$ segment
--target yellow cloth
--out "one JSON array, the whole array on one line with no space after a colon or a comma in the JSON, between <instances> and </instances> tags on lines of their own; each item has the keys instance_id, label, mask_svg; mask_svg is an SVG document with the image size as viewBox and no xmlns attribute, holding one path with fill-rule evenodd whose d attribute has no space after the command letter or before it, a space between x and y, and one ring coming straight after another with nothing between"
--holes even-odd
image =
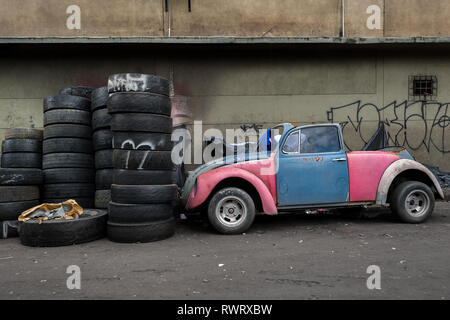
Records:
<instances>
[{"instance_id":1,"label":"yellow cloth","mask_svg":"<svg viewBox=\"0 0 450 320\"><path fill-rule=\"evenodd\" d=\"M62 203L44 203L29 209L23 212L18 218L19 221L27 221L31 219L38 219L40 222L45 220L54 219L78 219L79 215L83 214L83 209L74 199L70 199ZM63 206L67 206L71 209L67 211L63 217L54 218L50 218L46 216L36 217L28 217L37 210L41 209L47 212L57 209L61 208Z\"/></svg>"}]
</instances>

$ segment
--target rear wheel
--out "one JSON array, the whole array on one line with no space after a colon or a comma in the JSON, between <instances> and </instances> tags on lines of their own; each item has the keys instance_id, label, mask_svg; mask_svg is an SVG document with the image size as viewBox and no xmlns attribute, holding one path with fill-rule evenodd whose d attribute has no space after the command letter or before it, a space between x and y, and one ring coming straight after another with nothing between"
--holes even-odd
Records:
<instances>
[{"instance_id":1,"label":"rear wheel","mask_svg":"<svg viewBox=\"0 0 450 320\"><path fill-rule=\"evenodd\" d=\"M415 181L407 181L398 185L393 192L392 197L391 205L393 213L399 217L403 222L412 223L419 223L423 222L430 217L434 209L435 201L434 195L430 187L423 183Z\"/></svg>"},{"instance_id":2,"label":"rear wheel","mask_svg":"<svg viewBox=\"0 0 450 320\"><path fill-rule=\"evenodd\" d=\"M215 229L221 233L226 234L237 234L242 233L249 229L253 222L255 217L255 207L254 202L248 193L241 189L237 188L224 188L216 193L210 200L208 208L208 220Z\"/></svg>"}]
</instances>

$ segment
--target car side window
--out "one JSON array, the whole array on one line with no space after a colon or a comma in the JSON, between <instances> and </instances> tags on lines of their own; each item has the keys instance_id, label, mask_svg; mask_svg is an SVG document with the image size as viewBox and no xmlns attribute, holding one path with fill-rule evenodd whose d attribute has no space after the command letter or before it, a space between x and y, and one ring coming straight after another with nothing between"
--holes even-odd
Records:
<instances>
[{"instance_id":1,"label":"car side window","mask_svg":"<svg viewBox=\"0 0 450 320\"><path fill-rule=\"evenodd\" d=\"M301 130L300 143L300 153L314 153L335 152L340 151L341 147L340 146L338 128L334 126L320 126L316 127L305 128Z\"/></svg>"},{"instance_id":2,"label":"car side window","mask_svg":"<svg viewBox=\"0 0 450 320\"><path fill-rule=\"evenodd\" d=\"M290 134L286 140L285 141L282 151L285 153L298 153L299 151L299 132L297 131L295 132Z\"/></svg>"}]
</instances>

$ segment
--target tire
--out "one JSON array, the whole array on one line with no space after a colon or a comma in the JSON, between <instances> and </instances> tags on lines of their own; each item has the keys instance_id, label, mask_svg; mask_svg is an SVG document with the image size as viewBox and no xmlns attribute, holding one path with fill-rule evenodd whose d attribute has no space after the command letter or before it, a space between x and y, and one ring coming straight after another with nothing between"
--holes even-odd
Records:
<instances>
[{"instance_id":1,"label":"tire","mask_svg":"<svg viewBox=\"0 0 450 320\"><path fill-rule=\"evenodd\" d=\"M93 145L94 151L98 151L108 149L112 149L113 143L113 133L109 130L99 130L93 133Z\"/></svg>"},{"instance_id":2,"label":"tire","mask_svg":"<svg viewBox=\"0 0 450 320\"><path fill-rule=\"evenodd\" d=\"M248 230L251 226L254 220L256 212L254 202L250 195L242 189L230 187L222 189L215 193L209 202L208 207L208 219L211 225L219 232L223 234L239 234ZM220 205L221 208L227 198L235 203L230 203L227 205L231 205L230 209L236 210L235 213L239 212L238 209L242 212L241 217L234 225L232 220L231 222L230 217L220 218L216 212L216 211Z\"/></svg>"},{"instance_id":3,"label":"tire","mask_svg":"<svg viewBox=\"0 0 450 320\"><path fill-rule=\"evenodd\" d=\"M113 183L119 185L163 185L170 184L174 183L173 178L173 171L169 170L132 170L118 169L114 169Z\"/></svg>"},{"instance_id":4,"label":"tire","mask_svg":"<svg viewBox=\"0 0 450 320\"><path fill-rule=\"evenodd\" d=\"M86 183L60 183L56 184L44 184L43 191L43 197L46 199L64 199L64 201L75 197L87 198L91 197L93 201L95 190L95 185Z\"/></svg>"},{"instance_id":5,"label":"tire","mask_svg":"<svg viewBox=\"0 0 450 320\"><path fill-rule=\"evenodd\" d=\"M109 205L109 221L115 223L145 223L161 221L170 219L174 217L174 209L173 204L169 203L165 204L145 204L141 205L131 204L125 204L110 202Z\"/></svg>"},{"instance_id":6,"label":"tire","mask_svg":"<svg viewBox=\"0 0 450 320\"><path fill-rule=\"evenodd\" d=\"M158 151L168 151L172 150L171 134L155 133L127 132L114 132L113 148L116 149L133 150L137 149L141 150Z\"/></svg>"},{"instance_id":7,"label":"tire","mask_svg":"<svg viewBox=\"0 0 450 320\"><path fill-rule=\"evenodd\" d=\"M104 169L102 170L97 170L96 172L95 179L96 189L99 190L110 189L113 182L113 169Z\"/></svg>"},{"instance_id":8,"label":"tire","mask_svg":"<svg viewBox=\"0 0 450 320\"><path fill-rule=\"evenodd\" d=\"M40 169L42 165L42 153L24 153L18 152L16 153L8 153L2 154L2 158L1 165L4 168L36 168Z\"/></svg>"},{"instance_id":9,"label":"tire","mask_svg":"<svg viewBox=\"0 0 450 320\"><path fill-rule=\"evenodd\" d=\"M169 81L161 77L150 75L142 74L124 73L122 74L116 74L109 76L108 81L108 89L109 93L118 92L147 92L160 94L168 96L169 94Z\"/></svg>"},{"instance_id":10,"label":"tire","mask_svg":"<svg viewBox=\"0 0 450 320\"><path fill-rule=\"evenodd\" d=\"M121 169L128 169L135 170L139 169L148 170L172 170L174 166L171 157L171 151L152 151L130 150L123 150L115 149L112 154L112 159L114 168Z\"/></svg>"},{"instance_id":11,"label":"tire","mask_svg":"<svg viewBox=\"0 0 450 320\"><path fill-rule=\"evenodd\" d=\"M78 110L72 109L57 109L55 110L50 110L44 113L44 127L53 124L77 124L91 126L91 113L87 111Z\"/></svg>"},{"instance_id":12,"label":"tire","mask_svg":"<svg viewBox=\"0 0 450 320\"><path fill-rule=\"evenodd\" d=\"M7 139L2 142L2 153L23 152L42 153L42 142L41 140L31 139Z\"/></svg>"},{"instance_id":13,"label":"tire","mask_svg":"<svg viewBox=\"0 0 450 320\"><path fill-rule=\"evenodd\" d=\"M95 208L109 209L108 208L109 203L111 200L111 191L109 190L96 190L95 195Z\"/></svg>"},{"instance_id":14,"label":"tire","mask_svg":"<svg viewBox=\"0 0 450 320\"><path fill-rule=\"evenodd\" d=\"M111 116L106 108L102 108L97 110L92 113L92 127L93 131L95 131L101 129L106 129L104 128L110 129L111 125Z\"/></svg>"},{"instance_id":15,"label":"tire","mask_svg":"<svg viewBox=\"0 0 450 320\"><path fill-rule=\"evenodd\" d=\"M43 145L43 154L56 153L84 153L88 154L93 152L92 142L91 140L76 138L53 138L51 139L44 140Z\"/></svg>"},{"instance_id":16,"label":"tire","mask_svg":"<svg viewBox=\"0 0 450 320\"><path fill-rule=\"evenodd\" d=\"M39 200L30 200L32 201L10 202L6 202L0 203L0 221L4 221L17 220L20 214L23 212L40 204Z\"/></svg>"},{"instance_id":17,"label":"tire","mask_svg":"<svg viewBox=\"0 0 450 320\"><path fill-rule=\"evenodd\" d=\"M113 149L104 149L106 150L102 150L95 152L95 167L97 170L102 169L106 169L113 168Z\"/></svg>"},{"instance_id":18,"label":"tire","mask_svg":"<svg viewBox=\"0 0 450 320\"><path fill-rule=\"evenodd\" d=\"M421 223L427 220L431 216L434 209L435 201L434 195L430 187L423 183L415 181L407 181L400 184L395 188L391 197L391 204L392 212L404 222L409 223ZM406 206L408 201L411 206Z\"/></svg>"},{"instance_id":19,"label":"tire","mask_svg":"<svg viewBox=\"0 0 450 320\"><path fill-rule=\"evenodd\" d=\"M44 203L62 203L70 199L74 200L83 208L94 208L95 206L94 198L93 196L91 197L80 197L60 198L46 198L41 201Z\"/></svg>"},{"instance_id":20,"label":"tire","mask_svg":"<svg viewBox=\"0 0 450 320\"><path fill-rule=\"evenodd\" d=\"M39 195L39 186L0 186L0 203L9 202L18 202L35 200L39 200L40 196Z\"/></svg>"},{"instance_id":21,"label":"tire","mask_svg":"<svg viewBox=\"0 0 450 320\"><path fill-rule=\"evenodd\" d=\"M71 95L59 95L55 96L49 96L44 99L44 113L50 110L61 109L75 109L79 110L90 111L90 100L82 97Z\"/></svg>"},{"instance_id":22,"label":"tire","mask_svg":"<svg viewBox=\"0 0 450 320\"><path fill-rule=\"evenodd\" d=\"M144 132L167 133L172 133L172 118L162 115L145 114L127 113L116 113L118 114L113 114L111 122L111 131L123 131Z\"/></svg>"},{"instance_id":23,"label":"tire","mask_svg":"<svg viewBox=\"0 0 450 320\"><path fill-rule=\"evenodd\" d=\"M9 129L5 129L5 139L31 139L42 140L43 136L43 131L42 129L22 128L13 128Z\"/></svg>"},{"instance_id":24,"label":"tire","mask_svg":"<svg viewBox=\"0 0 450 320\"><path fill-rule=\"evenodd\" d=\"M83 97L90 100L91 98L92 92L94 88L82 86L70 86L72 87L67 87L62 89L59 93L61 95L69 95Z\"/></svg>"},{"instance_id":25,"label":"tire","mask_svg":"<svg viewBox=\"0 0 450 320\"><path fill-rule=\"evenodd\" d=\"M40 222L37 220L31 220L24 222L19 222L19 232L20 240L23 245L35 247L49 247L64 246L89 242L102 238L106 235L106 228L107 214L106 210L89 209L84 211L82 215L77 219L67 220L48 220Z\"/></svg>"},{"instance_id":26,"label":"tire","mask_svg":"<svg viewBox=\"0 0 450 320\"><path fill-rule=\"evenodd\" d=\"M41 185L43 182L43 177L42 170L38 169L14 168L0 168L0 185L9 185L13 186L20 185Z\"/></svg>"},{"instance_id":27,"label":"tire","mask_svg":"<svg viewBox=\"0 0 450 320\"><path fill-rule=\"evenodd\" d=\"M44 139L61 138L75 138L92 139L92 132L91 127L86 125L68 124L52 124L54 125L49 125L45 127L44 134Z\"/></svg>"},{"instance_id":28,"label":"tire","mask_svg":"<svg viewBox=\"0 0 450 320\"><path fill-rule=\"evenodd\" d=\"M170 98L166 96L147 93L141 93L114 93L109 96L107 104L109 113L113 114L118 113L138 113L157 114L169 116L171 115L171 103Z\"/></svg>"},{"instance_id":29,"label":"tire","mask_svg":"<svg viewBox=\"0 0 450 320\"><path fill-rule=\"evenodd\" d=\"M177 197L177 185L120 185L112 184L111 189L111 200L117 203L140 204L144 204L167 203L174 201Z\"/></svg>"},{"instance_id":30,"label":"tire","mask_svg":"<svg viewBox=\"0 0 450 320\"><path fill-rule=\"evenodd\" d=\"M162 240L171 237L175 232L175 221L173 218L165 221L154 222L150 223L121 224L108 221L107 226L107 233L108 239L114 242L125 243L144 243Z\"/></svg>"},{"instance_id":31,"label":"tire","mask_svg":"<svg viewBox=\"0 0 450 320\"><path fill-rule=\"evenodd\" d=\"M70 183L94 183L95 179L95 172L93 169L79 168L56 168L52 169L47 169L43 170L44 178L44 184Z\"/></svg>"},{"instance_id":32,"label":"tire","mask_svg":"<svg viewBox=\"0 0 450 320\"><path fill-rule=\"evenodd\" d=\"M99 108L106 108L108 97L109 95L107 86L96 89L91 92L91 110L94 111L98 109Z\"/></svg>"},{"instance_id":33,"label":"tire","mask_svg":"<svg viewBox=\"0 0 450 320\"><path fill-rule=\"evenodd\" d=\"M94 160L92 154L76 153L51 153L49 154L43 155L42 161L42 165L43 169L62 168L94 168Z\"/></svg>"}]
</instances>

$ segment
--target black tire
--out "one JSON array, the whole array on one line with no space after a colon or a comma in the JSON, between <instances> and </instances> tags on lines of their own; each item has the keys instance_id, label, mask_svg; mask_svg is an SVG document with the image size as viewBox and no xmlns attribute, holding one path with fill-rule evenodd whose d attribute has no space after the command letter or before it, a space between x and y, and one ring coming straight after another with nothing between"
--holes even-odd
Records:
<instances>
[{"instance_id":1,"label":"black tire","mask_svg":"<svg viewBox=\"0 0 450 320\"><path fill-rule=\"evenodd\" d=\"M165 221L154 222L150 223L121 224L108 221L107 226L107 233L108 239L114 242L125 243L144 243L162 240L171 237L175 232L175 221L173 218Z\"/></svg>"},{"instance_id":2,"label":"black tire","mask_svg":"<svg viewBox=\"0 0 450 320\"><path fill-rule=\"evenodd\" d=\"M173 171L169 170L132 170L118 169L114 169L113 183L119 185L161 185L172 184L174 183L173 176Z\"/></svg>"},{"instance_id":3,"label":"black tire","mask_svg":"<svg viewBox=\"0 0 450 320\"><path fill-rule=\"evenodd\" d=\"M55 96L50 96L44 99L44 113L50 110L59 109L75 109L79 110L90 111L90 100L82 97L71 95L59 95Z\"/></svg>"},{"instance_id":4,"label":"black tire","mask_svg":"<svg viewBox=\"0 0 450 320\"><path fill-rule=\"evenodd\" d=\"M32 201L10 202L6 202L0 203L0 221L2 221L17 220L17 219L21 213L40 204L39 200L30 200Z\"/></svg>"},{"instance_id":5,"label":"black tire","mask_svg":"<svg viewBox=\"0 0 450 320\"><path fill-rule=\"evenodd\" d=\"M168 203L174 201L177 197L177 185L120 185L112 184L111 189L111 200L117 203L140 204Z\"/></svg>"},{"instance_id":6,"label":"black tire","mask_svg":"<svg viewBox=\"0 0 450 320\"><path fill-rule=\"evenodd\" d=\"M172 150L171 134L155 133L128 132L114 132L113 148L116 149L134 150L137 149L141 150L158 151L168 151Z\"/></svg>"},{"instance_id":7,"label":"black tire","mask_svg":"<svg viewBox=\"0 0 450 320\"><path fill-rule=\"evenodd\" d=\"M86 183L60 183L56 184L44 184L43 191L43 198L48 199L63 199L67 200L76 197L87 198L91 197L93 201L95 190L95 185Z\"/></svg>"},{"instance_id":8,"label":"black tire","mask_svg":"<svg viewBox=\"0 0 450 320\"><path fill-rule=\"evenodd\" d=\"M108 87L106 86L93 90L91 94L91 110L93 111L99 109L97 108L102 108L106 107L109 94L108 91Z\"/></svg>"},{"instance_id":9,"label":"black tire","mask_svg":"<svg viewBox=\"0 0 450 320\"><path fill-rule=\"evenodd\" d=\"M112 149L113 143L113 133L109 130L99 130L93 133L93 145L94 151L98 151L108 149Z\"/></svg>"},{"instance_id":10,"label":"black tire","mask_svg":"<svg viewBox=\"0 0 450 320\"><path fill-rule=\"evenodd\" d=\"M7 139L2 142L2 153L23 152L42 153L42 142L41 140L31 139Z\"/></svg>"},{"instance_id":11,"label":"black tire","mask_svg":"<svg viewBox=\"0 0 450 320\"><path fill-rule=\"evenodd\" d=\"M174 217L174 209L173 204L169 203L165 204L145 204L141 205L131 204L125 204L110 202L109 205L109 221L116 223L146 223L166 220Z\"/></svg>"},{"instance_id":12,"label":"black tire","mask_svg":"<svg viewBox=\"0 0 450 320\"><path fill-rule=\"evenodd\" d=\"M160 94L168 96L169 94L169 80L157 76L144 74L122 73L124 74L116 74L109 76L108 81L108 89L109 93L118 92L147 92Z\"/></svg>"},{"instance_id":13,"label":"black tire","mask_svg":"<svg viewBox=\"0 0 450 320\"><path fill-rule=\"evenodd\" d=\"M415 181L407 181L398 185L394 190L390 198L391 200L391 206L392 212L404 222L409 223L421 223L427 220L432 214L435 204L435 198L433 193L429 186L421 182ZM411 197L411 201L409 201L410 209L407 206L406 202L410 195L415 192ZM420 210L421 206L423 211ZM413 209L414 206L417 209Z\"/></svg>"},{"instance_id":14,"label":"black tire","mask_svg":"<svg viewBox=\"0 0 450 320\"><path fill-rule=\"evenodd\" d=\"M107 210L102 210L90 209L85 211L80 215L78 219L66 220L48 220L40 222L37 220L31 220L24 222L19 222L19 232L20 240L23 245L35 247L49 247L64 246L89 242L102 238L106 235Z\"/></svg>"},{"instance_id":15,"label":"black tire","mask_svg":"<svg viewBox=\"0 0 450 320\"><path fill-rule=\"evenodd\" d=\"M41 129L27 128L13 128L9 129L5 129L5 139L31 139L42 140L43 136L43 130Z\"/></svg>"},{"instance_id":16,"label":"black tire","mask_svg":"<svg viewBox=\"0 0 450 320\"><path fill-rule=\"evenodd\" d=\"M91 140L76 138L53 138L51 139L47 139L43 141L43 154L56 153L86 153L88 154L93 152L92 142Z\"/></svg>"},{"instance_id":17,"label":"black tire","mask_svg":"<svg viewBox=\"0 0 450 320\"><path fill-rule=\"evenodd\" d=\"M162 115L147 114L125 113L117 113L113 114L111 122L111 131L123 131L144 132L167 133L172 133L172 118Z\"/></svg>"},{"instance_id":18,"label":"black tire","mask_svg":"<svg viewBox=\"0 0 450 320\"><path fill-rule=\"evenodd\" d=\"M43 177L42 170L38 169L14 168L0 168L0 185L9 185L13 186L18 185L41 185L43 182Z\"/></svg>"},{"instance_id":19,"label":"black tire","mask_svg":"<svg viewBox=\"0 0 450 320\"><path fill-rule=\"evenodd\" d=\"M41 168L42 164L42 153L24 153L18 152L16 153L8 153L2 154L2 158L1 165L4 168Z\"/></svg>"},{"instance_id":20,"label":"black tire","mask_svg":"<svg viewBox=\"0 0 450 320\"><path fill-rule=\"evenodd\" d=\"M171 103L170 98L166 96L147 93L115 93L110 95L107 105L109 113L113 114L118 113L138 113L157 114L169 116L171 115Z\"/></svg>"},{"instance_id":21,"label":"black tire","mask_svg":"<svg viewBox=\"0 0 450 320\"><path fill-rule=\"evenodd\" d=\"M94 160L92 154L77 153L73 153L67 152L69 153L52 153L43 155L42 161L42 165L43 169L62 168L94 168Z\"/></svg>"},{"instance_id":22,"label":"black tire","mask_svg":"<svg viewBox=\"0 0 450 320\"><path fill-rule=\"evenodd\" d=\"M39 195L39 186L0 186L0 202L4 203L5 202L18 202L35 200L39 200L40 196Z\"/></svg>"},{"instance_id":23,"label":"black tire","mask_svg":"<svg viewBox=\"0 0 450 320\"><path fill-rule=\"evenodd\" d=\"M56 168L52 169L47 169L43 170L44 178L44 184L70 183L94 183L95 179L95 172L93 169L81 168Z\"/></svg>"},{"instance_id":24,"label":"black tire","mask_svg":"<svg viewBox=\"0 0 450 320\"><path fill-rule=\"evenodd\" d=\"M105 149L107 150L102 150L95 152L95 167L97 170L100 169L104 169L113 168L113 149Z\"/></svg>"},{"instance_id":25,"label":"black tire","mask_svg":"<svg viewBox=\"0 0 450 320\"><path fill-rule=\"evenodd\" d=\"M83 97L89 99L91 99L92 92L94 89L94 88L83 86L70 86L72 87L67 87L60 90L59 94L62 95L69 95Z\"/></svg>"},{"instance_id":26,"label":"black tire","mask_svg":"<svg viewBox=\"0 0 450 320\"><path fill-rule=\"evenodd\" d=\"M44 127L53 124L77 124L91 126L91 113L87 111L78 110L72 109L58 109L56 110L50 110L44 113Z\"/></svg>"},{"instance_id":27,"label":"black tire","mask_svg":"<svg viewBox=\"0 0 450 320\"><path fill-rule=\"evenodd\" d=\"M62 203L70 199L74 200L83 208L94 208L95 206L94 198L93 196L91 197L80 197L60 198L46 198L41 201L44 203Z\"/></svg>"},{"instance_id":28,"label":"black tire","mask_svg":"<svg viewBox=\"0 0 450 320\"><path fill-rule=\"evenodd\" d=\"M93 112L92 117L92 128L94 131L107 128L108 130L111 126L111 116L106 108L102 108L97 110Z\"/></svg>"},{"instance_id":29,"label":"black tire","mask_svg":"<svg viewBox=\"0 0 450 320\"><path fill-rule=\"evenodd\" d=\"M172 170L174 166L171 157L171 151L152 151L130 150L123 150L115 149L112 154L112 159L114 168L121 169L130 169L134 170L138 169L149 170Z\"/></svg>"},{"instance_id":30,"label":"black tire","mask_svg":"<svg viewBox=\"0 0 450 320\"><path fill-rule=\"evenodd\" d=\"M100 170L97 170L96 173L95 179L96 189L99 190L110 189L111 185L113 182L113 169L104 169Z\"/></svg>"},{"instance_id":31,"label":"black tire","mask_svg":"<svg viewBox=\"0 0 450 320\"><path fill-rule=\"evenodd\" d=\"M109 190L96 190L95 195L95 208L98 208L107 209L110 201L111 201L111 191Z\"/></svg>"},{"instance_id":32,"label":"black tire","mask_svg":"<svg viewBox=\"0 0 450 320\"><path fill-rule=\"evenodd\" d=\"M248 230L251 226L254 220L256 212L254 202L250 195L242 189L230 187L231 188L225 188L220 190L213 195L208 205L208 219L211 225L219 232L223 234L239 234ZM216 216L216 208L220 203L222 199L227 197L232 197L240 202L241 206L241 211L245 204L246 209L246 213L236 225L229 225L225 224L229 218L221 219Z\"/></svg>"},{"instance_id":33,"label":"black tire","mask_svg":"<svg viewBox=\"0 0 450 320\"><path fill-rule=\"evenodd\" d=\"M86 125L68 124L52 124L54 125L49 125L45 127L44 134L44 139L59 138L75 138L92 139L92 132L91 127Z\"/></svg>"}]
</instances>

